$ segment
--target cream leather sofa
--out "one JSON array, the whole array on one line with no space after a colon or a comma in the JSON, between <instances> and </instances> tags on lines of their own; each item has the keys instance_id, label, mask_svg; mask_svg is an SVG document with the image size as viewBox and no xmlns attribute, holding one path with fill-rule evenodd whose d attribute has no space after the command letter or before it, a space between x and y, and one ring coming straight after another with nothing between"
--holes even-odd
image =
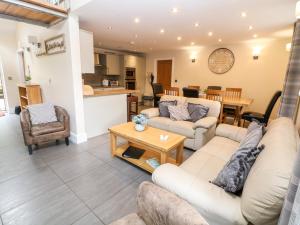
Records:
<instances>
[{"instance_id":1,"label":"cream leather sofa","mask_svg":"<svg viewBox=\"0 0 300 225\"><path fill-rule=\"evenodd\" d=\"M165 130L179 134L187 137L184 143L184 146L191 149L196 150L205 144L215 135L215 131L217 122L220 112L220 103L216 101L213 101L200 98L188 98L176 96L171 96L165 95L161 97L161 101L172 101L176 100L178 104L183 104L188 102L197 104L201 104L209 108L208 115L204 118L197 121L195 123L187 121L174 121L169 118L163 117L159 117L159 112L158 108L153 108L144 110L140 113L145 114L148 119L148 125L157 128Z\"/></svg>"},{"instance_id":2,"label":"cream leather sofa","mask_svg":"<svg viewBox=\"0 0 300 225\"><path fill-rule=\"evenodd\" d=\"M288 186L297 149L299 145L299 137L291 119L284 118L280 118L271 122L260 144L264 144L265 148L259 155L248 176L241 196L227 193L221 188L210 183L216 176L237 149L240 142L246 134L246 129L223 124L219 125L216 131L216 136L203 147L197 151L179 167L169 164L165 164L157 168L152 175L153 182L158 185L176 194L191 203L207 221L211 225L244 225L248 224L261 225L276 225L279 217L283 202Z\"/></svg>"}]
</instances>

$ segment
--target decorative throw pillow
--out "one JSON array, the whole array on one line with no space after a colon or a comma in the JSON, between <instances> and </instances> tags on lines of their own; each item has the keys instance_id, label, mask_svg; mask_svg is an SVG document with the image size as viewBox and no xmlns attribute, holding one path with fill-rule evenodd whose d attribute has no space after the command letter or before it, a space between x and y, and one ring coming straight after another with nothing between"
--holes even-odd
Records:
<instances>
[{"instance_id":1,"label":"decorative throw pillow","mask_svg":"<svg viewBox=\"0 0 300 225\"><path fill-rule=\"evenodd\" d=\"M212 182L214 184L222 188L227 192L236 193L240 192L242 190L246 180L251 168L259 154L264 148L264 144L263 146L251 148L242 148L237 151L231 158L223 168L218 175Z\"/></svg>"},{"instance_id":2,"label":"decorative throw pillow","mask_svg":"<svg viewBox=\"0 0 300 225\"><path fill-rule=\"evenodd\" d=\"M170 113L168 109L168 106L173 106L177 105L177 101L160 101L159 104L159 116L161 117L165 117L169 118L170 117Z\"/></svg>"},{"instance_id":3,"label":"decorative throw pillow","mask_svg":"<svg viewBox=\"0 0 300 225\"><path fill-rule=\"evenodd\" d=\"M198 104L188 103L188 111L191 118L190 120L191 122L195 122L202 118L206 117L209 110L209 108L200 104Z\"/></svg>"},{"instance_id":4,"label":"decorative throw pillow","mask_svg":"<svg viewBox=\"0 0 300 225\"><path fill-rule=\"evenodd\" d=\"M244 138L240 143L239 149L240 148L252 148L257 147L263 135L263 131L264 127L263 124L261 124L255 121L254 121L249 125L246 136Z\"/></svg>"},{"instance_id":5,"label":"decorative throw pillow","mask_svg":"<svg viewBox=\"0 0 300 225\"><path fill-rule=\"evenodd\" d=\"M170 114L170 118L173 120L181 121L190 120L191 118L187 108L187 105L185 104L181 105L173 106L168 106L168 109Z\"/></svg>"},{"instance_id":6,"label":"decorative throw pillow","mask_svg":"<svg viewBox=\"0 0 300 225\"><path fill-rule=\"evenodd\" d=\"M29 105L28 108L30 116L31 123L34 125L52 122L56 122L57 120L55 109L53 104L49 103L42 103L44 104L39 104Z\"/></svg>"}]
</instances>

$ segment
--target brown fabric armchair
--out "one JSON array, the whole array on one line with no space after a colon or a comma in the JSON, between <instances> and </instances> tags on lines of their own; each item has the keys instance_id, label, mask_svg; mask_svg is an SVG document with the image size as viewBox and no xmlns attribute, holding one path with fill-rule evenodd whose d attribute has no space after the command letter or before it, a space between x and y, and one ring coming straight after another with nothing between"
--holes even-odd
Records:
<instances>
[{"instance_id":1,"label":"brown fabric armchair","mask_svg":"<svg viewBox=\"0 0 300 225\"><path fill-rule=\"evenodd\" d=\"M21 112L20 116L20 120L23 133L24 141L25 145L29 147L28 148L29 154L32 154L32 149L33 151L32 145L37 145L51 141L56 141L57 144L60 139L65 139L66 145L69 145L70 127L69 116L67 112L64 108L55 105L56 114L58 121L54 122L35 125L32 125L31 123L29 111L26 109Z\"/></svg>"}]
</instances>

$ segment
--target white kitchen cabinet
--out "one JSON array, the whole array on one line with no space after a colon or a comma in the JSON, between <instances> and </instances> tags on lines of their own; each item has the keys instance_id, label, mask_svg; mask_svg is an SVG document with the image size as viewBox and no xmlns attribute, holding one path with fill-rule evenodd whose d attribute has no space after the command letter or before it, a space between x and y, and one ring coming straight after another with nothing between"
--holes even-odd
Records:
<instances>
[{"instance_id":1,"label":"white kitchen cabinet","mask_svg":"<svg viewBox=\"0 0 300 225\"><path fill-rule=\"evenodd\" d=\"M129 55L125 55L124 60L125 67L129 67L136 68L137 64L137 56Z\"/></svg>"},{"instance_id":2,"label":"white kitchen cabinet","mask_svg":"<svg viewBox=\"0 0 300 225\"><path fill-rule=\"evenodd\" d=\"M94 60L94 50L93 33L91 32L80 29L80 44L81 64L81 69L82 73L95 73Z\"/></svg>"},{"instance_id":3,"label":"white kitchen cabinet","mask_svg":"<svg viewBox=\"0 0 300 225\"><path fill-rule=\"evenodd\" d=\"M107 71L107 75L119 75L121 74L120 61L120 57L119 55L107 54L106 57L106 63Z\"/></svg>"}]
</instances>

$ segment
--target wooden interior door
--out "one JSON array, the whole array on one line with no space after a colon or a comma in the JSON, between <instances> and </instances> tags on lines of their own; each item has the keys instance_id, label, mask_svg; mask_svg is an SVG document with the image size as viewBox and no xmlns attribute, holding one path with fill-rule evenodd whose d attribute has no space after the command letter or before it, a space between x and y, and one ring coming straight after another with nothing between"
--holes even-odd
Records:
<instances>
[{"instance_id":1,"label":"wooden interior door","mask_svg":"<svg viewBox=\"0 0 300 225\"><path fill-rule=\"evenodd\" d=\"M163 85L164 89L168 89L171 87L172 71L172 60L158 60L157 63L157 83L161 83Z\"/></svg>"}]
</instances>

